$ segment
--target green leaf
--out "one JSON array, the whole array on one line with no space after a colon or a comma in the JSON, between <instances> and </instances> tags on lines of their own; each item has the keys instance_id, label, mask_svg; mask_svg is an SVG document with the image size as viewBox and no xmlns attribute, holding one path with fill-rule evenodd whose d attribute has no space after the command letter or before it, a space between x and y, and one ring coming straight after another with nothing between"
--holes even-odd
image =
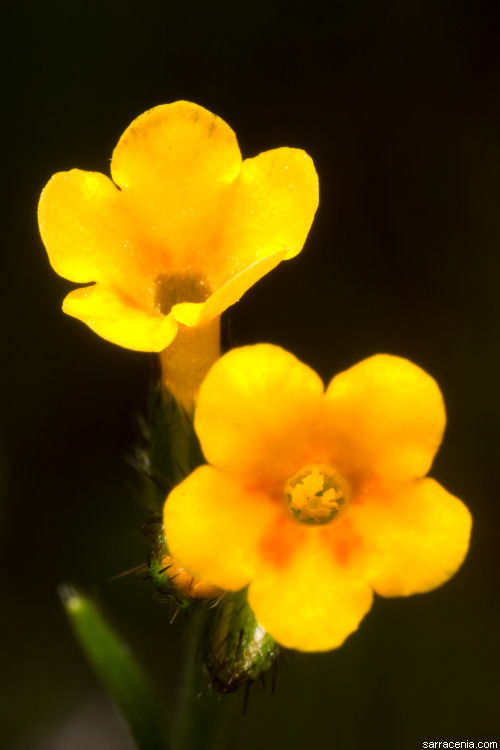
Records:
<instances>
[{"instance_id":1,"label":"green leaf","mask_svg":"<svg viewBox=\"0 0 500 750\"><path fill-rule=\"evenodd\" d=\"M160 702L144 671L134 659L127 644L116 634L90 599L67 583L58 590L77 640L98 677L121 711L140 750L166 750L164 719L160 707Z\"/></svg>"}]
</instances>

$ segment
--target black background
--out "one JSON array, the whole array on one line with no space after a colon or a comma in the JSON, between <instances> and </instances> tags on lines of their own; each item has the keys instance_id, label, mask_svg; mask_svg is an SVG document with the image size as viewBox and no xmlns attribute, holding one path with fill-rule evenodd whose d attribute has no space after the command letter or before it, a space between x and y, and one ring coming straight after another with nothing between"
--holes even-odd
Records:
<instances>
[{"instance_id":1,"label":"black background","mask_svg":"<svg viewBox=\"0 0 500 750\"><path fill-rule=\"evenodd\" d=\"M340 649L324 655L289 655L282 662L276 695L255 692L246 718L237 713L233 748L328 747L344 750L421 747L424 740L499 740L499 662L499 354L500 147L498 5L463 1L381 2L334 0L324 9L314 2L96 2L50 0L10 4L5 46L10 50L4 119L8 128L4 150L7 213L3 224L3 413L0 430L1 682L1 735L9 748L125 747L121 726L71 637L55 591L60 581L72 580L95 594L163 689L166 711L172 711L180 677L180 648L185 622L169 626L167 609L154 601L150 585L133 576L111 583L106 579L144 560L144 544L126 456L137 437L136 416L143 404L152 369L151 357L114 347L59 310L70 285L52 272L37 231L36 206L40 191L52 173L73 167L107 172L112 149L127 123L150 106L182 98L202 104L225 119L236 131L244 157L281 145L303 147L314 158L320 177L321 205L303 253L258 283L229 314L233 345L269 340L290 349L326 378L376 351L408 356L435 376L444 392L448 413L448 431L431 473L471 508L475 523L470 553L460 573L440 590L408 599L378 600L356 634Z\"/></svg>"}]
</instances>

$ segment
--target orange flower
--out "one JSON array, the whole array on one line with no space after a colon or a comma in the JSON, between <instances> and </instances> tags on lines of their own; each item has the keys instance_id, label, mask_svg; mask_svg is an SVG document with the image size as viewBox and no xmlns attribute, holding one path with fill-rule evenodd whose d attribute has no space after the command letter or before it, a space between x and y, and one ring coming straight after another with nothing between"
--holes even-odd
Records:
<instances>
[{"instance_id":1,"label":"orange flower","mask_svg":"<svg viewBox=\"0 0 500 750\"><path fill-rule=\"evenodd\" d=\"M468 548L471 520L468 509L434 480L426 477L446 425L443 399L434 379L408 360L388 355L374 355L333 378L325 391L318 374L279 347L264 344L232 350L214 364L201 387L195 415L195 426L208 464L197 469L170 493L163 512L168 545L176 560L196 576L227 590L238 590L249 585L248 600L262 626L282 645L306 651L320 651L338 647L356 627L372 605L373 591L384 596L404 596L433 589L451 577L462 562Z\"/></svg>"},{"instance_id":2,"label":"orange flower","mask_svg":"<svg viewBox=\"0 0 500 750\"><path fill-rule=\"evenodd\" d=\"M100 173L72 170L54 175L43 190L39 206L39 227L52 266L61 276L78 283L97 282L70 292L64 300L63 311L81 320L108 341L133 350L160 352L175 338L179 325L194 327L211 321L240 298L245 291L282 260L295 256L303 246L318 204L318 180L312 161L301 149L278 148L242 162L236 136L225 122L198 105L182 101L153 108L133 121L119 140L111 161L112 180Z\"/></svg>"}]
</instances>

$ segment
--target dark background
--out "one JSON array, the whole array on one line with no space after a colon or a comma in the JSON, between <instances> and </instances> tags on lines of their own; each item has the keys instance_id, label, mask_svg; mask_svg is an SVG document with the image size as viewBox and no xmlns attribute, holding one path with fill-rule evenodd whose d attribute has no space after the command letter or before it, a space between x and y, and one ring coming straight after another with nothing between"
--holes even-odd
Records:
<instances>
[{"instance_id":1,"label":"dark background","mask_svg":"<svg viewBox=\"0 0 500 750\"><path fill-rule=\"evenodd\" d=\"M169 626L167 608L153 601L152 587L135 576L109 583L107 578L143 561L145 549L126 455L137 438L136 416L143 404L152 369L151 357L114 347L59 310L69 285L51 270L38 234L35 211L40 190L52 173L74 167L106 172L117 137L135 116L154 105L183 98L202 104L225 119L236 131L244 157L281 145L303 147L314 159L320 176L321 204L304 252L257 284L229 314L234 345L266 340L288 347L326 377L379 350L409 357L436 377L444 392L448 411L448 432L431 473L470 506L475 522L469 557L457 576L436 592L407 599L378 600L360 628L341 649L322 655L288 655L281 665L276 695L256 691L245 718L238 712L234 748L325 747L346 750L421 748L423 740L499 740L499 508L498 504L500 216L499 10L480 1L382 2L335 0L322 10L315 2L96 2L49 0L10 4L7 35L9 88L3 95L8 133L4 146L8 210L3 226L3 411L0 430L1 744L20 749L128 747L120 721L74 643L57 598L56 585L68 579L94 593L163 689L166 711L172 712L180 678L180 649L185 621Z\"/></svg>"}]
</instances>

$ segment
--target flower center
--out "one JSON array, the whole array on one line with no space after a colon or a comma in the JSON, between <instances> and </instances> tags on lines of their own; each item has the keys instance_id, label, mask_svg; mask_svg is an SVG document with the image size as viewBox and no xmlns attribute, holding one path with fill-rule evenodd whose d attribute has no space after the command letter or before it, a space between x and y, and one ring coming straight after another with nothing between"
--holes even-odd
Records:
<instances>
[{"instance_id":1,"label":"flower center","mask_svg":"<svg viewBox=\"0 0 500 750\"><path fill-rule=\"evenodd\" d=\"M303 468L289 479L285 486L285 496L289 510L295 519L302 523L313 525L320 525L328 523L334 519L348 503L349 497L349 486L345 479L330 466L322 464L313 464Z\"/></svg>"},{"instance_id":2,"label":"flower center","mask_svg":"<svg viewBox=\"0 0 500 750\"><path fill-rule=\"evenodd\" d=\"M158 276L155 281L156 288L155 293L155 304L158 311L165 315L169 313L174 305L183 302L204 302L210 295L213 291L205 278L198 274L191 272L182 272L178 273L165 273Z\"/></svg>"}]
</instances>

